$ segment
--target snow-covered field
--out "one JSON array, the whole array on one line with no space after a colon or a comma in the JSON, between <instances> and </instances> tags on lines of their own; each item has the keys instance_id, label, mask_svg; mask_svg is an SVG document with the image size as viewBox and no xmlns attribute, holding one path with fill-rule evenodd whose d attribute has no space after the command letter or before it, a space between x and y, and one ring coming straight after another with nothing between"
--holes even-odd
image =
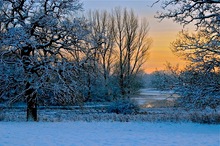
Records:
<instances>
[{"instance_id":1,"label":"snow-covered field","mask_svg":"<svg viewBox=\"0 0 220 146\"><path fill-rule=\"evenodd\" d=\"M137 122L37 122L39 123L31 122L0 122L0 146L220 146L220 125L210 125L190 123L159 123Z\"/></svg>"}]
</instances>

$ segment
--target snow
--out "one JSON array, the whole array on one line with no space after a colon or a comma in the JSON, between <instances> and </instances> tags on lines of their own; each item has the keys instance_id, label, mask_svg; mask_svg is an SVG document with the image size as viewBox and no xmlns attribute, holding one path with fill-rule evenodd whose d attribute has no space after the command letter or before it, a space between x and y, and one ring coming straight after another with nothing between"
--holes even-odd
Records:
<instances>
[{"instance_id":1,"label":"snow","mask_svg":"<svg viewBox=\"0 0 220 146\"><path fill-rule=\"evenodd\" d=\"M160 123L138 122L37 122L39 123L31 122L0 122L0 146L13 146L17 145L22 146L88 146L86 145L93 146L112 146L110 145L119 146L186 146L220 146L220 125L212 125L189 123L172 123L166 122Z\"/></svg>"}]
</instances>

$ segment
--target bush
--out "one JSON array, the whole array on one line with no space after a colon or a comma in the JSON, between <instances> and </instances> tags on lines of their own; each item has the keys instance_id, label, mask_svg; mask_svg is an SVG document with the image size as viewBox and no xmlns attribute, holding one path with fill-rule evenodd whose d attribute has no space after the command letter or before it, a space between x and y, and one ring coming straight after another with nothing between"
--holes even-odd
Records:
<instances>
[{"instance_id":1,"label":"bush","mask_svg":"<svg viewBox=\"0 0 220 146\"><path fill-rule=\"evenodd\" d=\"M194 114L191 114L190 118L192 122L194 122L204 124L220 124L220 117L219 113L205 113L201 114L200 112L200 114L196 113L192 113Z\"/></svg>"},{"instance_id":2,"label":"bush","mask_svg":"<svg viewBox=\"0 0 220 146\"><path fill-rule=\"evenodd\" d=\"M137 103L136 102L136 101L129 99L120 99L118 100L117 100L111 104L110 105L107 109L107 112L111 113L124 114L135 114L139 111L139 107Z\"/></svg>"},{"instance_id":3,"label":"bush","mask_svg":"<svg viewBox=\"0 0 220 146\"><path fill-rule=\"evenodd\" d=\"M180 79L179 83L175 89L176 93L181 97L178 99L179 105L188 108L195 108L204 109L208 107L214 109L216 109L220 104L220 89L219 91L220 83L220 74L218 73L210 72L206 72L190 70L186 70L180 74L179 79Z\"/></svg>"}]
</instances>

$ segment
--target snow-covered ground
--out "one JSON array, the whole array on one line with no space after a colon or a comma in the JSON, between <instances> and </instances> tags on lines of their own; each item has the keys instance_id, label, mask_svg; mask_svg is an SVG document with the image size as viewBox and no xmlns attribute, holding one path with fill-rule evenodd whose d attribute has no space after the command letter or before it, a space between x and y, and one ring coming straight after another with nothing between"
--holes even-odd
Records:
<instances>
[{"instance_id":1,"label":"snow-covered ground","mask_svg":"<svg viewBox=\"0 0 220 146\"><path fill-rule=\"evenodd\" d=\"M0 146L220 146L220 125L207 125L191 123L159 123L137 122L40 122L36 123L32 122L0 122Z\"/></svg>"},{"instance_id":2,"label":"snow-covered ground","mask_svg":"<svg viewBox=\"0 0 220 146\"><path fill-rule=\"evenodd\" d=\"M207 109L204 111L186 111L182 109L174 108L147 108L141 110L141 114L133 115L120 115L112 113L107 113L99 110L85 109L61 109L39 109L39 122L24 122L26 113L25 109L20 108L16 109L9 109L5 108L0 114L0 135L0 146L220 146L220 125L212 125L191 123L191 121L204 123L209 117L210 120L215 119L213 123L220 123L215 121L219 116L220 110L214 112ZM171 92L165 92L149 90L142 90L140 96L136 99L140 105L155 101L161 101L169 98ZM15 121L13 122L4 122L6 121ZM44 122L46 121L54 121L52 122Z\"/></svg>"}]
</instances>

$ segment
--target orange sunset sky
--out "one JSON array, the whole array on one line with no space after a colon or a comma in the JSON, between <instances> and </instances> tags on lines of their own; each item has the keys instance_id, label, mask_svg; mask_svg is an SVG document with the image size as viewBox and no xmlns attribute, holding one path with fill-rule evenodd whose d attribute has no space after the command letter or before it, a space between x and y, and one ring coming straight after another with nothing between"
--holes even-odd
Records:
<instances>
[{"instance_id":1,"label":"orange sunset sky","mask_svg":"<svg viewBox=\"0 0 220 146\"><path fill-rule=\"evenodd\" d=\"M186 65L185 61L180 59L171 52L170 47L170 43L174 41L179 31L180 31L184 28L171 20L164 20L160 23L159 20L154 18L154 14L155 16L157 11L162 11L161 7L160 9L160 4L157 4L152 7L150 6L157 0L82 0L84 9L85 11L90 10L107 10L111 11L113 8L118 7L124 8L125 7L129 9L133 9L135 13L136 14L141 18L145 18L148 20L150 29L149 32L149 36L153 39L153 43L150 50L150 54L149 58L144 66L144 70L148 73L150 73L156 70L160 70L165 69L165 66L166 62L170 62L173 65L179 64L180 68L182 68Z\"/></svg>"}]
</instances>

